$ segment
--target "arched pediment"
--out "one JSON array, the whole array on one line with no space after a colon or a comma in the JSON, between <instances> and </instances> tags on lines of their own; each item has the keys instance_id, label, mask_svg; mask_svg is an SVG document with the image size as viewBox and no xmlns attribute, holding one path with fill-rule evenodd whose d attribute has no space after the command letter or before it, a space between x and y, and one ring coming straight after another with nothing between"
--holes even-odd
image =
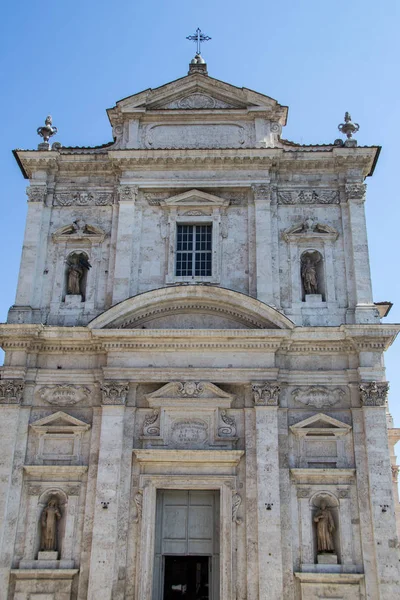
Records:
<instances>
[{"instance_id":1,"label":"arched pediment","mask_svg":"<svg viewBox=\"0 0 400 600\"><path fill-rule=\"evenodd\" d=\"M146 292L123 301L108 310L94 319L88 326L93 329L101 329L105 328L126 329L144 328L155 329L291 329L295 326L288 318L273 308L253 298L241 293L215 286L193 285L179 285Z\"/></svg>"}]
</instances>

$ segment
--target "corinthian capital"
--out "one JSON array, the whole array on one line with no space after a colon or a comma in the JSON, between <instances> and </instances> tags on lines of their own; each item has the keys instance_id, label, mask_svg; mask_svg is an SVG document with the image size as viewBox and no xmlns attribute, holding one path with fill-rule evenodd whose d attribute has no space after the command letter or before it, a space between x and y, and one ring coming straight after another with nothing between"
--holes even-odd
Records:
<instances>
[{"instance_id":1,"label":"corinthian capital","mask_svg":"<svg viewBox=\"0 0 400 600\"><path fill-rule=\"evenodd\" d=\"M263 184L253 184L252 187L254 198L256 201L259 200L270 200L271 186L268 182Z\"/></svg>"},{"instance_id":2,"label":"corinthian capital","mask_svg":"<svg viewBox=\"0 0 400 600\"><path fill-rule=\"evenodd\" d=\"M371 382L360 383L360 397L362 405L367 406L373 406L377 407L386 406L387 402L387 396L389 388L389 382L378 382L373 381Z\"/></svg>"},{"instance_id":3,"label":"corinthian capital","mask_svg":"<svg viewBox=\"0 0 400 600\"><path fill-rule=\"evenodd\" d=\"M22 399L24 387L24 383L22 380L12 379L4 379L0 381L0 404L20 404Z\"/></svg>"},{"instance_id":4,"label":"corinthian capital","mask_svg":"<svg viewBox=\"0 0 400 600\"><path fill-rule=\"evenodd\" d=\"M364 201L366 193L366 184L360 182L356 183L346 183L345 188L346 195L348 200Z\"/></svg>"},{"instance_id":5,"label":"corinthian capital","mask_svg":"<svg viewBox=\"0 0 400 600\"><path fill-rule=\"evenodd\" d=\"M279 384L270 382L265 382L263 383L256 383L252 384L252 388L254 404L256 406L279 406L279 400L280 388Z\"/></svg>"},{"instance_id":6,"label":"corinthian capital","mask_svg":"<svg viewBox=\"0 0 400 600\"><path fill-rule=\"evenodd\" d=\"M125 405L129 388L129 384L125 382L106 382L101 386L102 396L102 405Z\"/></svg>"},{"instance_id":7,"label":"corinthian capital","mask_svg":"<svg viewBox=\"0 0 400 600\"><path fill-rule=\"evenodd\" d=\"M26 188L26 192L28 197L28 202L44 202L46 198L47 194L47 186L45 185L31 185Z\"/></svg>"},{"instance_id":8,"label":"corinthian capital","mask_svg":"<svg viewBox=\"0 0 400 600\"><path fill-rule=\"evenodd\" d=\"M138 186L134 185L120 185L118 189L120 202L126 201L130 202L135 201L138 191Z\"/></svg>"}]
</instances>

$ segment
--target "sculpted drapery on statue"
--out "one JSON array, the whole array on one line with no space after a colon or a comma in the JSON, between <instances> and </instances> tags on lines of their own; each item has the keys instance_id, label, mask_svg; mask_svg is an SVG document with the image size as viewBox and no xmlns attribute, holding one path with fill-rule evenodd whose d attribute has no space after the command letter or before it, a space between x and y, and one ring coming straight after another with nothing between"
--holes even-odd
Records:
<instances>
[{"instance_id":1,"label":"sculpted drapery on statue","mask_svg":"<svg viewBox=\"0 0 400 600\"><path fill-rule=\"evenodd\" d=\"M47 505L43 510L40 523L41 527L41 540L40 547L41 551L57 551L57 524L61 516L59 505L56 497L51 497Z\"/></svg>"},{"instance_id":2,"label":"sculpted drapery on statue","mask_svg":"<svg viewBox=\"0 0 400 600\"><path fill-rule=\"evenodd\" d=\"M318 553L330 552L334 552L335 550L333 538L333 533L335 529L335 526L332 514L330 510L327 506L326 502L321 502L320 509L314 516L314 522L316 523L317 535L317 547Z\"/></svg>"},{"instance_id":3,"label":"sculpted drapery on statue","mask_svg":"<svg viewBox=\"0 0 400 600\"><path fill-rule=\"evenodd\" d=\"M317 262L312 259L310 255L305 255L302 259L301 271L301 275L305 293L308 294L318 294L318 279L316 267Z\"/></svg>"},{"instance_id":4,"label":"sculpted drapery on statue","mask_svg":"<svg viewBox=\"0 0 400 600\"><path fill-rule=\"evenodd\" d=\"M83 253L78 254L74 253L67 260L68 267L67 278L67 295L80 295L84 296L85 291L82 284L85 271L89 270L91 266L86 257Z\"/></svg>"}]
</instances>

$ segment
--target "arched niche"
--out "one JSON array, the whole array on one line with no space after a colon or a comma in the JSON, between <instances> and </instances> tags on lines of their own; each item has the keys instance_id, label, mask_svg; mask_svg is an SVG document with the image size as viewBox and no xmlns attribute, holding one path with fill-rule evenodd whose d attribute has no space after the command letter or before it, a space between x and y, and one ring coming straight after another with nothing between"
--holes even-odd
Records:
<instances>
[{"instance_id":1,"label":"arched niche","mask_svg":"<svg viewBox=\"0 0 400 600\"><path fill-rule=\"evenodd\" d=\"M64 290L64 301L66 296L78 298L80 297L82 302L85 302L86 296L88 272L90 268L89 256L86 251L76 250L69 253L65 261Z\"/></svg>"},{"instance_id":2,"label":"arched niche","mask_svg":"<svg viewBox=\"0 0 400 600\"><path fill-rule=\"evenodd\" d=\"M49 488L40 495L38 499L38 506L37 527L36 542L35 555L37 556L41 549L41 522L43 511L46 507L52 498L56 499L61 513L61 517L57 523L57 550L59 560L62 556L63 548L63 542L65 533L68 498L67 494L61 488Z\"/></svg>"},{"instance_id":3,"label":"arched niche","mask_svg":"<svg viewBox=\"0 0 400 600\"><path fill-rule=\"evenodd\" d=\"M306 301L306 296L313 295L319 295L322 297L322 301L326 301L325 278L324 260L321 252L315 249L308 249L303 251L300 257L300 274L302 294L302 301Z\"/></svg>"},{"instance_id":4,"label":"arched niche","mask_svg":"<svg viewBox=\"0 0 400 600\"><path fill-rule=\"evenodd\" d=\"M317 492L310 497L309 505L310 507L310 525L312 529L313 548L314 558L314 563L317 564L318 560L317 527L314 518L320 510L323 503L325 503L332 516L335 528L333 534L333 542L335 550L332 554L336 555L338 563L341 563L340 522L339 500L334 494L328 491L323 490Z\"/></svg>"}]
</instances>

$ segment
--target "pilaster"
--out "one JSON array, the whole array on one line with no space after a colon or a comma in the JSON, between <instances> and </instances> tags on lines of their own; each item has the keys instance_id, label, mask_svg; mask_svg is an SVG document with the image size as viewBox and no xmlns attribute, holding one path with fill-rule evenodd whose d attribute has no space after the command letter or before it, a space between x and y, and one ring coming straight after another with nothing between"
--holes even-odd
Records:
<instances>
[{"instance_id":1,"label":"pilaster","mask_svg":"<svg viewBox=\"0 0 400 600\"><path fill-rule=\"evenodd\" d=\"M112 303L115 304L130 297L131 275L134 242L135 204L138 191L137 186L127 185L120 185L119 190L118 217L117 226L116 249L113 294Z\"/></svg>"},{"instance_id":2,"label":"pilaster","mask_svg":"<svg viewBox=\"0 0 400 600\"><path fill-rule=\"evenodd\" d=\"M118 521L120 494L120 479L123 444L123 436L125 405L129 384L117 382L106 382L102 387L102 409L99 457L95 498L95 503L88 593L87 600L111 600L112 596L115 577L115 563L117 555L118 535Z\"/></svg>"},{"instance_id":3,"label":"pilaster","mask_svg":"<svg viewBox=\"0 0 400 600\"><path fill-rule=\"evenodd\" d=\"M269 184L252 185L254 197L255 209L255 235L256 257L256 274L257 298L263 302L270 305L274 305L273 274L273 269L272 258L273 254L271 217L271 188Z\"/></svg>"},{"instance_id":4,"label":"pilaster","mask_svg":"<svg viewBox=\"0 0 400 600\"><path fill-rule=\"evenodd\" d=\"M267 382L263 384L253 384L256 428L256 456L258 500L258 547L259 569L259 598L267 598L271 600L281 600L283 595L282 549L281 536L280 495L279 460L278 429L278 410L279 386Z\"/></svg>"}]
</instances>

